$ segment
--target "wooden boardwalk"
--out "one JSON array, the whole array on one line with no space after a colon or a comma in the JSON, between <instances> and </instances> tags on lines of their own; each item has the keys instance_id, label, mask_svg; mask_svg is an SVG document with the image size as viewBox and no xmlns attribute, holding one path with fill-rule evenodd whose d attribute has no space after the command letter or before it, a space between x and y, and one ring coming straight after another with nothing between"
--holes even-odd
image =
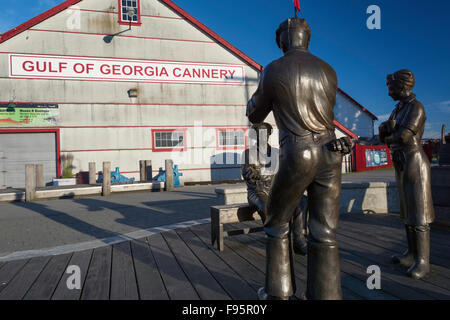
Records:
<instances>
[{"instance_id":1,"label":"wooden boardwalk","mask_svg":"<svg viewBox=\"0 0 450 320\"><path fill-rule=\"evenodd\" d=\"M255 300L257 289L264 284L265 262L264 233L242 235L226 238L224 252L219 252L210 246L210 224L167 232L138 240L71 254L0 263L0 299L52 300L134 300L138 299L149 300ZM424 279L417 281L408 278L399 266L393 266L390 262L390 255L406 250L404 228L397 215L381 216L346 215L341 218L339 234L343 293L344 299L381 299L385 300L410 299L450 299L450 231L432 229L432 273ZM306 257L295 256L297 296L301 297L306 285ZM369 290L365 284L369 275L365 272L370 265L379 265L382 271L381 290ZM82 290L69 290L66 284L68 276L66 270L69 265L80 266Z\"/></svg>"}]
</instances>

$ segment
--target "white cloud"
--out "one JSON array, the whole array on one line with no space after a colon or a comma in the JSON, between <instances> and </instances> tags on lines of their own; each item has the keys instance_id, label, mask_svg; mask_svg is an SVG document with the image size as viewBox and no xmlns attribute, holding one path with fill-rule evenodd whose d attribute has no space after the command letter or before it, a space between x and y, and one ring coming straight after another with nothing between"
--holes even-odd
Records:
<instances>
[{"instance_id":1,"label":"white cloud","mask_svg":"<svg viewBox=\"0 0 450 320\"><path fill-rule=\"evenodd\" d=\"M425 139L440 139L441 135L441 132L435 131L425 131L423 137Z\"/></svg>"},{"instance_id":2,"label":"white cloud","mask_svg":"<svg viewBox=\"0 0 450 320\"><path fill-rule=\"evenodd\" d=\"M59 0L39 0L38 4L39 4L40 7L53 7L57 5L62 2Z\"/></svg>"},{"instance_id":3,"label":"white cloud","mask_svg":"<svg viewBox=\"0 0 450 320\"><path fill-rule=\"evenodd\" d=\"M431 104L426 106L427 108L431 108L431 109L435 108L439 109L439 111L446 113L450 113L450 100L446 100L448 101L444 101L436 103Z\"/></svg>"},{"instance_id":4,"label":"white cloud","mask_svg":"<svg viewBox=\"0 0 450 320\"><path fill-rule=\"evenodd\" d=\"M446 101L441 103L440 102L439 108L442 112L449 113L450 113L450 101Z\"/></svg>"},{"instance_id":5,"label":"white cloud","mask_svg":"<svg viewBox=\"0 0 450 320\"><path fill-rule=\"evenodd\" d=\"M389 118L391 114L382 114L384 115L379 115L377 116L379 121L387 121Z\"/></svg>"}]
</instances>

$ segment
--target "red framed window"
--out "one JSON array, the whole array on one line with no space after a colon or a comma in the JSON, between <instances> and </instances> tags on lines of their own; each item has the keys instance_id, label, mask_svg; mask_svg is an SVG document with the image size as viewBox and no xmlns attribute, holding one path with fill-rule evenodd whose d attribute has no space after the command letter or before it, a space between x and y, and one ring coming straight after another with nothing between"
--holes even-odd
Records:
<instances>
[{"instance_id":1,"label":"red framed window","mask_svg":"<svg viewBox=\"0 0 450 320\"><path fill-rule=\"evenodd\" d=\"M124 25L133 25L140 26L141 24L141 15L140 0L118 0L119 2L119 24Z\"/></svg>"},{"instance_id":2,"label":"red framed window","mask_svg":"<svg viewBox=\"0 0 450 320\"><path fill-rule=\"evenodd\" d=\"M159 152L182 151L186 151L187 149L186 135L187 131L186 129L153 129L152 132L153 148L153 152Z\"/></svg>"},{"instance_id":3,"label":"red framed window","mask_svg":"<svg viewBox=\"0 0 450 320\"><path fill-rule=\"evenodd\" d=\"M217 129L217 149L221 150L236 149L247 149L247 129L239 128L228 128L226 129Z\"/></svg>"}]
</instances>

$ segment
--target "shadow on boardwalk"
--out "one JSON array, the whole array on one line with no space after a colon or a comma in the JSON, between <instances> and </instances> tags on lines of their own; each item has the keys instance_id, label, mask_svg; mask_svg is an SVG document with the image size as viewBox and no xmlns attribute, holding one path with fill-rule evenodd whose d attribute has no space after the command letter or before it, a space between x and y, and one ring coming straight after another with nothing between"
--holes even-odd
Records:
<instances>
[{"instance_id":1,"label":"shadow on boardwalk","mask_svg":"<svg viewBox=\"0 0 450 320\"><path fill-rule=\"evenodd\" d=\"M265 262L265 237L263 233L237 236L225 239L225 251L219 252L210 246L209 223L154 235L135 241L127 241L110 246L58 256L37 258L0 264L0 299L107 299L194 300L199 299L216 300L239 299L255 299L257 289L264 284ZM341 220L338 237L340 248L343 294L345 299L386 299L390 300L405 299L450 299L450 259L448 251L450 240L448 231L432 230L432 273L420 281L409 279L401 268L390 263L390 255L406 250L402 224L397 216L344 215ZM297 288L296 295L300 297L306 286L306 257L294 256ZM66 283L68 276L65 272L68 265L78 265L81 270L82 290L68 290ZM366 268L377 264L382 270L381 290L369 290L366 285L368 276ZM254 226L255 222L244 224Z\"/></svg>"}]
</instances>

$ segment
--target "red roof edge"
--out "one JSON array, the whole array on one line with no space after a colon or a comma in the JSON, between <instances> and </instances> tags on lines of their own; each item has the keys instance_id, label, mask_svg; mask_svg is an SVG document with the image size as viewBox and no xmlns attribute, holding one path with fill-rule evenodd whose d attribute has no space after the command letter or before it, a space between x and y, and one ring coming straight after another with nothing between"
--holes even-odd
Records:
<instances>
[{"instance_id":1,"label":"red roof edge","mask_svg":"<svg viewBox=\"0 0 450 320\"><path fill-rule=\"evenodd\" d=\"M339 128L342 131L351 137L352 139L357 140L359 139L359 136L355 133L336 120L334 120L334 122L335 126Z\"/></svg>"},{"instance_id":2,"label":"red roof edge","mask_svg":"<svg viewBox=\"0 0 450 320\"><path fill-rule=\"evenodd\" d=\"M196 19L180 7L170 0L159 0L182 16L187 20L200 29L217 41L222 45L253 67L259 71L263 71L263 67L258 63L239 50L216 33Z\"/></svg>"},{"instance_id":3,"label":"red roof edge","mask_svg":"<svg viewBox=\"0 0 450 320\"><path fill-rule=\"evenodd\" d=\"M216 33L189 14L171 0L159 0L163 3L175 11L197 27L203 31L246 62L258 71L262 71L263 67L258 63L239 50ZM0 39L0 44L11 38L29 29L39 23L57 14L71 6L83 1L81 0L68 0L35 17L15 28L3 34ZM338 88L338 91L364 111L371 116L373 120L378 120L378 118L342 90ZM357 137L355 134L340 124L342 130L346 130Z\"/></svg>"},{"instance_id":4,"label":"red roof edge","mask_svg":"<svg viewBox=\"0 0 450 320\"><path fill-rule=\"evenodd\" d=\"M373 120L378 120L378 118L364 107L355 100L350 96L342 90L338 88L338 91L342 94L348 99L354 103L366 113L370 116L371 116Z\"/></svg>"},{"instance_id":5,"label":"red roof edge","mask_svg":"<svg viewBox=\"0 0 450 320\"><path fill-rule=\"evenodd\" d=\"M7 40L29 29L39 23L57 14L71 6L78 3L83 0L68 0L53 8L33 18L17 27L10 30L5 33L1 36L0 43L2 43Z\"/></svg>"}]
</instances>

